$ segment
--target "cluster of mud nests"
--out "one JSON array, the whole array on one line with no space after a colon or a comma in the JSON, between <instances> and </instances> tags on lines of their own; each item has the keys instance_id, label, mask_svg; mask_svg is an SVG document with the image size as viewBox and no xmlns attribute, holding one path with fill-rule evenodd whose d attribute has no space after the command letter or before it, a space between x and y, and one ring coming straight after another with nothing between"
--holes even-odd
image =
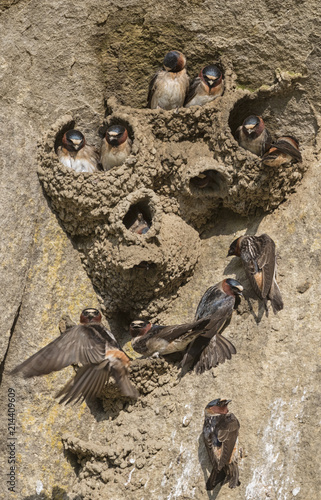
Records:
<instances>
[{"instance_id":1,"label":"cluster of mud nests","mask_svg":"<svg viewBox=\"0 0 321 500\"><path fill-rule=\"evenodd\" d=\"M280 75L275 85L252 92L235 88L234 74L225 67L225 94L206 106L171 111L140 109L120 106L114 98L108 99L106 118L101 120L100 127L94 126L97 116L93 116L92 123L80 123L71 116L65 116L52 126L39 146L39 176L46 192L65 229L81 252L88 273L103 299L107 316L124 311L133 317L149 304L149 313L157 312L170 295L191 276L200 253L199 229L222 209L227 208L243 216L275 209L292 192L308 166L303 144L313 144L316 126L314 115L302 89L293 76ZM59 163L56 151L65 130L78 127L85 135L88 143L98 146L107 127L115 123L125 125L133 142L132 152L124 164L107 172L77 173ZM233 136L237 128L249 114L261 115L273 136L292 135L300 139L303 162L285 165L278 169L263 166L260 158L241 148ZM137 234L130 231L131 220L140 212L151 228L144 234ZM207 186L201 186L205 174L208 180Z\"/></svg>"}]
</instances>

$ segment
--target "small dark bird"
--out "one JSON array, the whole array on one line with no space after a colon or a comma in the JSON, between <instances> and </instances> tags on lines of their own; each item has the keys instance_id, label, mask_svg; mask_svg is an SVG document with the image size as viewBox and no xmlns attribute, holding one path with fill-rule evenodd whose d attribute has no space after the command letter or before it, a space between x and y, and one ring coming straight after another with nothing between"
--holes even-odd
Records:
<instances>
[{"instance_id":1,"label":"small dark bird","mask_svg":"<svg viewBox=\"0 0 321 500\"><path fill-rule=\"evenodd\" d=\"M189 91L185 100L184 106L188 107L196 105L202 106L222 95L224 91L224 82L221 70L216 65L210 65L203 68L198 75L192 82L190 86Z\"/></svg>"},{"instance_id":2,"label":"small dark bird","mask_svg":"<svg viewBox=\"0 0 321 500\"><path fill-rule=\"evenodd\" d=\"M290 163L301 162L302 158L301 154L299 150L299 144L298 140L293 137L289 136L282 136L274 143L271 146L263 156L262 163L267 166L274 167L278 167L284 164Z\"/></svg>"},{"instance_id":3,"label":"small dark bird","mask_svg":"<svg viewBox=\"0 0 321 500\"><path fill-rule=\"evenodd\" d=\"M152 109L161 108L167 110L175 109L179 107L183 106L189 85L189 78L186 71L186 58L181 52L174 50L167 53L164 58L163 69L160 69L152 78L149 85L148 102L148 107Z\"/></svg>"},{"instance_id":4,"label":"small dark bird","mask_svg":"<svg viewBox=\"0 0 321 500\"><path fill-rule=\"evenodd\" d=\"M111 374L123 395L133 398L137 398L139 394L129 381L128 374L129 359L121 349L112 333L101 324L101 314L97 309L87 308L82 311L80 318L80 324L74 326L15 368L11 373L21 372L25 378L48 374L54 371L58 371L72 364L82 363L83 367L79 368L74 378L69 381L56 397L64 396L58 403L68 403L98 396L109 379Z\"/></svg>"},{"instance_id":5,"label":"small dark bird","mask_svg":"<svg viewBox=\"0 0 321 500\"><path fill-rule=\"evenodd\" d=\"M270 300L274 314L283 309L283 303L280 291L276 281L276 266L275 243L266 233L260 236L242 236L233 241L228 252L228 256L234 255L240 257L247 275L256 294L264 303L265 308L268 313L267 301Z\"/></svg>"},{"instance_id":6,"label":"small dark bird","mask_svg":"<svg viewBox=\"0 0 321 500\"><path fill-rule=\"evenodd\" d=\"M236 279L228 278L207 289L202 298L197 308L195 318L196 321L209 319L209 322L204 333L193 341L188 347L181 364L183 372L187 371L190 367L194 367L195 373L201 373L225 362L226 359L231 359L232 354L236 354L236 349L232 343L220 334L221 331L231 318L234 307L238 304L243 290L242 286Z\"/></svg>"},{"instance_id":7,"label":"small dark bird","mask_svg":"<svg viewBox=\"0 0 321 500\"><path fill-rule=\"evenodd\" d=\"M128 135L128 131L124 126L120 125L113 125L107 129L105 136L102 141L100 155L100 160L104 170L107 171L116 166L122 165L131 153L131 148L132 142Z\"/></svg>"},{"instance_id":8,"label":"small dark bird","mask_svg":"<svg viewBox=\"0 0 321 500\"><path fill-rule=\"evenodd\" d=\"M67 131L63 136L62 141L62 145L57 148L57 152L59 160L64 166L72 169L78 172L87 172L91 173L98 170L97 166L98 162L98 155L94 147L86 144L85 137L80 131L72 129Z\"/></svg>"},{"instance_id":9,"label":"small dark bird","mask_svg":"<svg viewBox=\"0 0 321 500\"><path fill-rule=\"evenodd\" d=\"M266 128L263 120L260 116L251 115L245 119L242 125L237 128L236 133L236 137L241 147L249 151L258 156L262 156L270 147L271 143L271 138L270 134Z\"/></svg>"},{"instance_id":10,"label":"small dark bird","mask_svg":"<svg viewBox=\"0 0 321 500\"><path fill-rule=\"evenodd\" d=\"M200 321L179 325L168 326L154 325L149 322L141 320L136 320L131 323L129 331L132 337L131 343L134 350L146 356L150 356L155 354L166 355L174 353L179 351L183 351L194 339L201 335L208 324L210 320L206 319Z\"/></svg>"},{"instance_id":11,"label":"small dark bird","mask_svg":"<svg viewBox=\"0 0 321 500\"><path fill-rule=\"evenodd\" d=\"M238 437L240 425L238 420L233 413L228 412L228 404L232 401L218 398L210 402L205 408L205 417L203 429L203 437L208 454L213 467L211 474L207 481L206 486L206 490L212 490L219 484L224 484L229 483L229 488L234 488L240 486L238 464Z\"/></svg>"},{"instance_id":12,"label":"small dark bird","mask_svg":"<svg viewBox=\"0 0 321 500\"><path fill-rule=\"evenodd\" d=\"M144 218L143 214L140 212L138 212L136 220L133 223L129 228L130 231L137 234L146 234L150 228L149 224L147 222Z\"/></svg>"}]
</instances>

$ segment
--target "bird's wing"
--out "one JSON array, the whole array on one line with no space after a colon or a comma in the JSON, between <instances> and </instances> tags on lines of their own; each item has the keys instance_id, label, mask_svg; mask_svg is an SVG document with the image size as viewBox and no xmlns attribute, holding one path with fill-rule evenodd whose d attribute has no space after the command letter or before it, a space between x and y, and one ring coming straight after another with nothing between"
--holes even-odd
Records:
<instances>
[{"instance_id":1,"label":"bird's wing","mask_svg":"<svg viewBox=\"0 0 321 500\"><path fill-rule=\"evenodd\" d=\"M201 78L197 77L193 79L193 80L189 87L189 89L186 95L186 97L184 102L184 106L187 104L195 97L197 88L201 82Z\"/></svg>"},{"instance_id":2,"label":"bird's wing","mask_svg":"<svg viewBox=\"0 0 321 500\"><path fill-rule=\"evenodd\" d=\"M218 439L222 444L221 454L219 459L218 468L221 469L229 463L232 454L234 449L238 435L240 426L239 422L233 413L230 413L223 418L217 423L216 427L217 435Z\"/></svg>"},{"instance_id":3,"label":"bird's wing","mask_svg":"<svg viewBox=\"0 0 321 500\"><path fill-rule=\"evenodd\" d=\"M156 89L157 84L156 83L157 78L161 69L154 74L149 83L148 97L147 100L147 107L150 108L153 95Z\"/></svg>"},{"instance_id":4,"label":"bird's wing","mask_svg":"<svg viewBox=\"0 0 321 500\"><path fill-rule=\"evenodd\" d=\"M288 142L281 139L276 142L277 143L272 144L272 147L275 147L279 152L292 156L295 160L300 161L302 161L302 157L300 151Z\"/></svg>"},{"instance_id":5,"label":"bird's wing","mask_svg":"<svg viewBox=\"0 0 321 500\"><path fill-rule=\"evenodd\" d=\"M133 398L138 398L139 394L135 387L130 382L128 376L128 370L121 360L111 355L102 362L97 365L88 365L84 366L78 370L76 375L62 388L56 396L57 398L63 396L63 398L58 402L68 404L74 401L76 403L81 400L88 399L92 399L98 396L102 391L106 383L108 383L111 374L114 378L117 385L123 395Z\"/></svg>"},{"instance_id":6,"label":"bird's wing","mask_svg":"<svg viewBox=\"0 0 321 500\"><path fill-rule=\"evenodd\" d=\"M194 365L194 369L196 373L200 374L207 370L215 367L220 364L224 363L227 359L231 359L232 355L236 353L236 349L234 345L227 339L219 334L215 334L212 338L209 343L202 351L200 356L198 360Z\"/></svg>"},{"instance_id":7,"label":"bird's wing","mask_svg":"<svg viewBox=\"0 0 321 500\"><path fill-rule=\"evenodd\" d=\"M275 272L275 243L267 234L263 234L260 238L261 242L261 246L260 253L257 258L257 263L259 268L262 269L262 286L261 291L263 299L267 297L271 288Z\"/></svg>"},{"instance_id":8,"label":"bird's wing","mask_svg":"<svg viewBox=\"0 0 321 500\"><path fill-rule=\"evenodd\" d=\"M53 341L19 365L12 371L13 374L21 371L26 378L47 374L51 372L60 370L71 364L78 363L87 364L100 362L104 359L106 342L113 347L119 347L114 338L110 333L103 325L96 323L85 325L77 325L71 328L64 334Z\"/></svg>"},{"instance_id":9,"label":"bird's wing","mask_svg":"<svg viewBox=\"0 0 321 500\"><path fill-rule=\"evenodd\" d=\"M195 319L198 320L205 317L215 315L222 306L226 298L226 294L219 288L215 285L208 288L202 297L197 307L195 315Z\"/></svg>"},{"instance_id":10,"label":"bird's wing","mask_svg":"<svg viewBox=\"0 0 321 500\"><path fill-rule=\"evenodd\" d=\"M263 132L264 136L262 142L261 156L271 147L272 139L271 135L267 129L265 128Z\"/></svg>"},{"instance_id":11,"label":"bird's wing","mask_svg":"<svg viewBox=\"0 0 321 500\"><path fill-rule=\"evenodd\" d=\"M185 338L188 336L193 336L201 333L206 330L210 321L210 318L203 318L198 321L193 322L179 325L166 326L162 326L154 325L150 331L152 338L161 338L169 342L170 342L182 336Z\"/></svg>"}]
</instances>

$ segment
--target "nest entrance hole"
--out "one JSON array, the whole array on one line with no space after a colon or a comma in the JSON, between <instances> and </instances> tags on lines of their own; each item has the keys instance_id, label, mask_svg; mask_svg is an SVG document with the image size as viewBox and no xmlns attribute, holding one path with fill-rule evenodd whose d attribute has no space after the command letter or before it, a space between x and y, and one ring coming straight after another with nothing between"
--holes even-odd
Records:
<instances>
[{"instance_id":1,"label":"nest entrance hole","mask_svg":"<svg viewBox=\"0 0 321 500\"><path fill-rule=\"evenodd\" d=\"M140 234L143 234L148 231L152 224L152 213L149 205L148 200L142 200L138 202L130 206L130 207L123 219L123 223L127 229L131 230L132 232L136 232ZM142 232L140 232L140 227L142 228Z\"/></svg>"},{"instance_id":2,"label":"nest entrance hole","mask_svg":"<svg viewBox=\"0 0 321 500\"><path fill-rule=\"evenodd\" d=\"M191 190L195 189L206 189L210 190L214 192L218 192L222 190L223 185L225 182L224 176L219 172L215 170L206 170L199 173L198 176L192 177L190 180L190 186Z\"/></svg>"}]
</instances>

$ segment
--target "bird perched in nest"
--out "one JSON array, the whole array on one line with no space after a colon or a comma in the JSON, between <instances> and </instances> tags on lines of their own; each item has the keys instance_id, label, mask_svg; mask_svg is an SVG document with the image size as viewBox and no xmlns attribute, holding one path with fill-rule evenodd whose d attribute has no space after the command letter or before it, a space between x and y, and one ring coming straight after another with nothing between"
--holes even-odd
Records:
<instances>
[{"instance_id":1,"label":"bird perched in nest","mask_svg":"<svg viewBox=\"0 0 321 500\"><path fill-rule=\"evenodd\" d=\"M233 344L220 333L226 324L230 321L234 308L238 305L243 289L242 285L236 280L231 278L227 278L222 281L207 289L200 301L197 308L195 316L195 321L210 320L204 333L193 341L188 347L181 364L182 368L182 373L186 372L189 368L193 368L197 373L201 373L225 362L226 359L231 359L232 355L237 353Z\"/></svg>"},{"instance_id":2,"label":"bird perched in nest","mask_svg":"<svg viewBox=\"0 0 321 500\"><path fill-rule=\"evenodd\" d=\"M138 212L137 217L133 223L129 228L130 231L137 234L146 234L150 228L150 226L144 218L143 214L140 212Z\"/></svg>"},{"instance_id":3,"label":"bird perched in nest","mask_svg":"<svg viewBox=\"0 0 321 500\"><path fill-rule=\"evenodd\" d=\"M57 154L60 161L64 166L72 169L78 172L87 172L91 173L98 170L98 155L94 147L86 144L84 135L78 130L73 129L67 131L63 136L61 145L57 149Z\"/></svg>"},{"instance_id":4,"label":"bird perched in nest","mask_svg":"<svg viewBox=\"0 0 321 500\"><path fill-rule=\"evenodd\" d=\"M270 300L274 314L283 309L283 302L279 288L276 281L276 266L275 243L266 233L260 236L242 236L233 241L228 252L228 256L234 255L241 258L245 271L256 294L263 302L268 314L267 301Z\"/></svg>"},{"instance_id":5,"label":"bird perched in nest","mask_svg":"<svg viewBox=\"0 0 321 500\"><path fill-rule=\"evenodd\" d=\"M263 119L259 116L251 115L244 120L242 125L237 128L236 133L236 137L239 144L243 148L249 151L258 156L262 156L269 148L271 144L271 138L270 134L266 128Z\"/></svg>"},{"instance_id":6,"label":"bird perched in nest","mask_svg":"<svg viewBox=\"0 0 321 500\"><path fill-rule=\"evenodd\" d=\"M20 372L27 378L48 374L54 371L58 371L72 364L81 363L82 367L78 369L76 374L59 392L56 397L64 397L58 402L67 404L73 401L77 402L87 398L92 399L100 394L104 386L108 382L110 375L114 378L122 394L132 398L137 398L140 394L130 382L128 375L129 359L121 349L112 333L100 323L102 318L99 310L92 308L87 308L82 311L80 318L80 324L71 327L64 334L57 338L18 366L10 373L14 374Z\"/></svg>"},{"instance_id":7,"label":"bird perched in nest","mask_svg":"<svg viewBox=\"0 0 321 500\"><path fill-rule=\"evenodd\" d=\"M104 170L107 171L116 166L122 165L131 153L132 142L128 135L128 131L124 126L120 125L113 125L107 129L105 136L102 141L100 155L100 160Z\"/></svg>"},{"instance_id":8,"label":"bird perched in nest","mask_svg":"<svg viewBox=\"0 0 321 500\"><path fill-rule=\"evenodd\" d=\"M291 136L282 136L274 143L270 147L263 156L262 161L263 164L270 167L278 167L284 164L291 163L301 162L302 158L301 154L299 150L299 144L298 140Z\"/></svg>"},{"instance_id":9,"label":"bird perched in nest","mask_svg":"<svg viewBox=\"0 0 321 500\"><path fill-rule=\"evenodd\" d=\"M212 490L219 484L224 484L229 483L229 488L234 488L240 486L238 464L238 437L240 425L238 420L233 413L229 413L228 404L232 401L218 398L208 403L205 409L205 418L203 428L203 436L206 448L213 468L206 484L206 490Z\"/></svg>"},{"instance_id":10,"label":"bird perched in nest","mask_svg":"<svg viewBox=\"0 0 321 500\"><path fill-rule=\"evenodd\" d=\"M171 110L183 106L189 85L189 78L186 71L186 58L180 51L172 50L166 54L164 59L163 68L157 71L151 80L149 85L148 100L147 106L152 109L161 108L165 110Z\"/></svg>"},{"instance_id":11,"label":"bird perched in nest","mask_svg":"<svg viewBox=\"0 0 321 500\"><path fill-rule=\"evenodd\" d=\"M224 82L221 70L216 65L209 65L202 69L197 77L192 80L184 105L186 107L197 105L202 106L222 95L224 91Z\"/></svg>"}]
</instances>

